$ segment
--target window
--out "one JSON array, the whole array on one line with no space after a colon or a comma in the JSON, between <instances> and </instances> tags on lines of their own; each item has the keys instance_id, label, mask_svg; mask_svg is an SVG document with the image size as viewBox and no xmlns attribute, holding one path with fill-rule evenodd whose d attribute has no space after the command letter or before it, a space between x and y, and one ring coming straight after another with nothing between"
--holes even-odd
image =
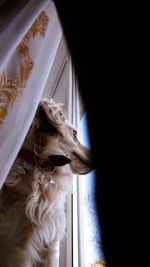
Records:
<instances>
[{"instance_id":1,"label":"window","mask_svg":"<svg viewBox=\"0 0 150 267\"><path fill-rule=\"evenodd\" d=\"M77 208L76 214L78 223L78 227L76 230L76 225L74 225L74 236L76 231L78 232L78 262L73 266L86 267L100 267L104 261L104 257L100 246L101 238L99 228L98 220L96 212L95 187L96 181L95 175L95 171L93 171L86 175L78 176L74 182L74 188L75 192L74 201L75 202L74 209ZM79 130L81 143L85 145L90 148L90 144L88 136L88 132L87 123L86 113L84 113L79 123ZM76 258L75 254L74 261L76 262Z\"/></svg>"},{"instance_id":2,"label":"window","mask_svg":"<svg viewBox=\"0 0 150 267\"><path fill-rule=\"evenodd\" d=\"M67 222L66 231L66 236L59 246L59 260L58 267L100 267L103 260L103 254L99 247L100 239L100 232L98 231L96 213L94 205L94 179L95 181L94 171L88 175L84 176L74 176L73 189L70 195L68 193L66 204L66 218ZM68 119L78 130L79 134L79 138L86 146L90 145L88 140L86 116L82 102L78 91L78 87L71 61L64 38L62 37L51 72L50 72L46 86L43 95L54 99L56 103L60 103L65 114Z\"/></svg>"},{"instance_id":3,"label":"window","mask_svg":"<svg viewBox=\"0 0 150 267\"><path fill-rule=\"evenodd\" d=\"M73 192L73 267L100 267L104 266L104 256L101 247L101 239L99 227L98 220L96 212L95 185L96 182L95 171L93 171L87 175L77 176L74 177ZM77 85L75 82L74 95L75 97L74 102L75 108L74 121L78 130L80 140L82 144L90 148L90 143L88 133L88 129L86 113L83 113L83 105L79 96Z\"/></svg>"}]
</instances>

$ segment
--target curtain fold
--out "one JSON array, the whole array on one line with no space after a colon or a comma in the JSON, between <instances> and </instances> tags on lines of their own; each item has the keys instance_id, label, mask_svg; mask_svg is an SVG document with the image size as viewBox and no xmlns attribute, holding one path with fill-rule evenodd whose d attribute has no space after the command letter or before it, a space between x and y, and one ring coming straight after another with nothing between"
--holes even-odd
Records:
<instances>
[{"instance_id":1,"label":"curtain fold","mask_svg":"<svg viewBox=\"0 0 150 267\"><path fill-rule=\"evenodd\" d=\"M62 31L55 7L53 2L48 0L30 0L25 3L17 13L17 6L12 18L6 16L7 23L3 18L4 27L1 27L0 38L0 187L2 186L11 167L18 153L33 119L42 94L55 57L60 40L62 35Z\"/></svg>"}]
</instances>

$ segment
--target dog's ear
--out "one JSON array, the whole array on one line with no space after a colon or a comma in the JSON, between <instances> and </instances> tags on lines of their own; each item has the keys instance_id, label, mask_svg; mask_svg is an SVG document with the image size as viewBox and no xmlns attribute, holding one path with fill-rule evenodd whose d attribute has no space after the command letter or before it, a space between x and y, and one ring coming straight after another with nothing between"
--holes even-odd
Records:
<instances>
[{"instance_id":1,"label":"dog's ear","mask_svg":"<svg viewBox=\"0 0 150 267\"><path fill-rule=\"evenodd\" d=\"M63 166L67 164L71 163L71 162L70 158L67 157L63 155L51 155L48 157L50 162L51 162L52 165L57 166Z\"/></svg>"},{"instance_id":2,"label":"dog's ear","mask_svg":"<svg viewBox=\"0 0 150 267\"><path fill-rule=\"evenodd\" d=\"M54 167L59 166L63 166L67 164L71 163L71 162L70 158L67 157L63 155L49 155L47 159L43 160L40 162L38 163L40 163L40 167L47 171L50 171L54 169Z\"/></svg>"}]
</instances>

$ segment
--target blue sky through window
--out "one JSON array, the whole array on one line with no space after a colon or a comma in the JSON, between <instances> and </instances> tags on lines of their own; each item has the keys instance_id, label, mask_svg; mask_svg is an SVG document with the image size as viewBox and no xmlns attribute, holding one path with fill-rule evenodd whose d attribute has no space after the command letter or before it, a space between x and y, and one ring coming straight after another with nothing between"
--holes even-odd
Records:
<instances>
[{"instance_id":1,"label":"blue sky through window","mask_svg":"<svg viewBox=\"0 0 150 267\"><path fill-rule=\"evenodd\" d=\"M94 263L98 262L104 259L103 253L101 249L101 236L98 224L97 213L96 215L95 194L95 184L96 180L95 175L95 171L92 171L92 172L86 175L84 175L80 176L80 186L82 186L82 205L83 205L81 218L83 225L82 230L83 228L84 246L84 257L85 267L87 267ZM88 130L86 113L85 113L82 118L80 122L79 133L79 138L81 142L81 143L90 148L90 143L88 134Z\"/></svg>"}]
</instances>

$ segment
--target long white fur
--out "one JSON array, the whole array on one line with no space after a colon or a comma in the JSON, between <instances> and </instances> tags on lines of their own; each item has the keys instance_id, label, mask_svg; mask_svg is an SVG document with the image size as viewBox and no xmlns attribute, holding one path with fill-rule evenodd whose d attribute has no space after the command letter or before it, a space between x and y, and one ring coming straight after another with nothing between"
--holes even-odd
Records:
<instances>
[{"instance_id":1,"label":"long white fur","mask_svg":"<svg viewBox=\"0 0 150 267\"><path fill-rule=\"evenodd\" d=\"M38 266L57 267L57 242L61 240L65 233L65 229L66 225L64 208L66 195L71 189L72 185L72 170L70 164L60 167L56 166L52 172L47 172L39 168L17 158L6 180L5 184L0 193L0 242L1 246L0 253L0 267L25 267ZM23 145L27 149L34 150L35 153L40 153L40 157L44 158L49 155L63 155L71 157L72 147L75 151L79 150L80 155L84 154L83 159L87 158L87 152L85 148L81 146L79 142L74 142L71 138L68 132L74 128L65 118L59 107L51 100L43 99L41 103L52 123L58 128L61 133L60 137L50 136L46 136L48 144L43 149L34 142L34 128L39 126L38 116L35 116L33 123Z\"/></svg>"}]
</instances>

